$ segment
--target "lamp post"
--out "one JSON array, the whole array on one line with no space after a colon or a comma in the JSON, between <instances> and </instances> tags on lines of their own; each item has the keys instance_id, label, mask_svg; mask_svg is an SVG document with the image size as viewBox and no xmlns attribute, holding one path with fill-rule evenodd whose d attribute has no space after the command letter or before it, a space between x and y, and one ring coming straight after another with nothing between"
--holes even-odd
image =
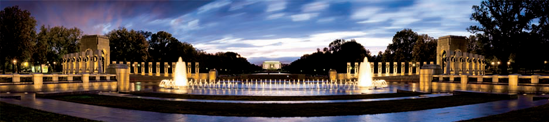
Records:
<instances>
[{"instance_id":1,"label":"lamp post","mask_svg":"<svg viewBox=\"0 0 549 122\"><path fill-rule=\"evenodd\" d=\"M14 66L14 73L17 73L17 68L16 64L17 60L15 59L13 60Z\"/></svg>"},{"instance_id":2,"label":"lamp post","mask_svg":"<svg viewBox=\"0 0 549 122\"><path fill-rule=\"evenodd\" d=\"M495 63L493 62L491 62L492 68L493 66L492 71L493 69L495 73L496 68L495 67Z\"/></svg>"},{"instance_id":3,"label":"lamp post","mask_svg":"<svg viewBox=\"0 0 549 122\"><path fill-rule=\"evenodd\" d=\"M56 71L55 70L56 62L54 60L53 64L54 64L52 68L53 68L52 71L52 73Z\"/></svg>"}]
</instances>

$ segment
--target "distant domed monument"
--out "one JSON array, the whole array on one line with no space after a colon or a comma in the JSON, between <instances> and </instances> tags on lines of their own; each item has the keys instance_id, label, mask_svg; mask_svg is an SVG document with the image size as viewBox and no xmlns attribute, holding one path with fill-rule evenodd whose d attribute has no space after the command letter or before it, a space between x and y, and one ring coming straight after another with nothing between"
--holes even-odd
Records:
<instances>
[{"instance_id":1,"label":"distant domed monument","mask_svg":"<svg viewBox=\"0 0 549 122\"><path fill-rule=\"evenodd\" d=\"M281 65L280 61L264 61L262 65L262 68L268 70L276 70L281 69Z\"/></svg>"}]
</instances>

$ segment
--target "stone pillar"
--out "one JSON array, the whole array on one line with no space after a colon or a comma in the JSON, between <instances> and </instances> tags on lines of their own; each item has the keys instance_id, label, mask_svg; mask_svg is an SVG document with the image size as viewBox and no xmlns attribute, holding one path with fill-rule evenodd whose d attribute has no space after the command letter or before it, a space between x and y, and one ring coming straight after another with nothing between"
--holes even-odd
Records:
<instances>
[{"instance_id":1,"label":"stone pillar","mask_svg":"<svg viewBox=\"0 0 549 122\"><path fill-rule=\"evenodd\" d=\"M164 76L169 76L169 72L168 68L170 67L168 63L169 62L164 62L164 68L163 73L164 71Z\"/></svg>"},{"instance_id":2,"label":"stone pillar","mask_svg":"<svg viewBox=\"0 0 549 122\"><path fill-rule=\"evenodd\" d=\"M350 78L351 74L352 66L351 67L351 62L347 62L347 67L346 71L347 69L346 76L348 78Z\"/></svg>"},{"instance_id":3,"label":"stone pillar","mask_svg":"<svg viewBox=\"0 0 549 122\"><path fill-rule=\"evenodd\" d=\"M192 78L192 75L191 70L192 72L191 62L187 62L187 67L186 65L187 71L187 76L188 78Z\"/></svg>"},{"instance_id":4,"label":"stone pillar","mask_svg":"<svg viewBox=\"0 0 549 122\"><path fill-rule=\"evenodd\" d=\"M423 65L421 66L427 65L427 62L423 62Z\"/></svg>"},{"instance_id":5,"label":"stone pillar","mask_svg":"<svg viewBox=\"0 0 549 122\"><path fill-rule=\"evenodd\" d=\"M96 73L97 72L96 67L96 62L99 61L95 58L97 57L92 55L90 58L89 63L90 63L89 67L91 67L89 69L90 73Z\"/></svg>"},{"instance_id":6,"label":"stone pillar","mask_svg":"<svg viewBox=\"0 0 549 122\"><path fill-rule=\"evenodd\" d=\"M12 81L12 82L16 83L20 82L20 75L18 74L13 74Z\"/></svg>"},{"instance_id":7,"label":"stone pillar","mask_svg":"<svg viewBox=\"0 0 549 122\"><path fill-rule=\"evenodd\" d=\"M209 81L215 81L217 76L216 71L217 70L211 69L208 74L209 78L208 77ZM331 75L330 76L331 78Z\"/></svg>"},{"instance_id":8,"label":"stone pillar","mask_svg":"<svg viewBox=\"0 0 549 122\"><path fill-rule=\"evenodd\" d=\"M87 73L83 73L81 76L82 82L85 83L89 83L89 76L91 76Z\"/></svg>"},{"instance_id":9,"label":"stone pillar","mask_svg":"<svg viewBox=\"0 0 549 122\"><path fill-rule=\"evenodd\" d=\"M513 74L509 75L509 93L517 93L518 87L518 79L519 75L517 74Z\"/></svg>"},{"instance_id":10,"label":"stone pillar","mask_svg":"<svg viewBox=\"0 0 549 122\"><path fill-rule=\"evenodd\" d=\"M358 77L359 65L363 65L361 64L360 64L357 62L355 62L354 69L353 68L354 72L353 77L356 78Z\"/></svg>"},{"instance_id":11,"label":"stone pillar","mask_svg":"<svg viewBox=\"0 0 549 122\"><path fill-rule=\"evenodd\" d=\"M330 69L329 72L329 77L331 81L333 81L337 80L337 74L336 70L332 69Z\"/></svg>"},{"instance_id":12,"label":"stone pillar","mask_svg":"<svg viewBox=\"0 0 549 122\"><path fill-rule=\"evenodd\" d=\"M430 61L429 64L434 65L434 62L432 61Z\"/></svg>"},{"instance_id":13,"label":"stone pillar","mask_svg":"<svg viewBox=\"0 0 549 122\"><path fill-rule=\"evenodd\" d=\"M484 75L485 75L485 61L484 56L480 55L479 58L480 60L478 65L479 67L479 71L480 69L479 74Z\"/></svg>"},{"instance_id":14,"label":"stone pillar","mask_svg":"<svg viewBox=\"0 0 549 122\"><path fill-rule=\"evenodd\" d=\"M499 81L498 75L493 75L492 80L493 83L498 83Z\"/></svg>"},{"instance_id":15,"label":"stone pillar","mask_svg":"<svg viewBox=\"0 0 549 122\"><path fill-rule=\"evenodd\" d=\"M378 70L376 71L378 71L378 75L381 76L383 72L382 67L382 62L378 62L378 68L377 66Z\"/></svg>"},{"instance_id":16,"label":"stone pillar","mask_svg":"<svg viewBox=\"0 0 549 122\"><path fill-rule=\"evenodd\" d=\"M393 62L393 74L396 75L397 75L398 71L398 63L397 62Z\"/></svg>"},{"instance_id":17,"label":"stone pillar","mask_svg":"<svg viewBox=\"0 0 549 122\"><path fill-rule=\"evenodd\" d=\"M452 75L449 75L449 80L450 82L454 82L454 77L456 76Z\"/></svg>"},{"instance_id":18,"label":"stone pillar","mask_svg":"<svg viewBox=\"0 0 549 122\"><path fill-rule=\"evenodd\" d=\"M161 74L160 69L160 62L156 62L156 67L155 65L156 69L156 76L160 76L160 72Z\"/></svg>"},{"instance_id":19,"label":"stone pillar","mask_svg":"<svg viewBox=\"0 0 549 122\"><path fill-rule=\"evenodd\" d=\"M372 77L374 74L374 63L372 62L370 62L370 66ZM357 72L357 74L358 74L358 73ZM358 78L358 77L357 76L357 78Z\"/></svg>"},{"instance_id":20,"label":"stone pillar","mask_svg":"<svg viewBox=\"0 0 549 122\"><path fill-rule=\"evenodd\" d=\"M134 62L132 68L133 66L133 71L134 73L132 74L138 74L139 73L138 69L137 65L138 67L138 63L136 62Z\"/></svg>"},{"instance_id":21,"label":"stone pillar","mask_svg":"<svg viewBox=\"0 0 549 122\"><path fill-rule=\"evenodd\" d=\"M52 81L54 82L58 82L58 74L57 73L53 73L52 76Z\"/></svg>"},{"instance_id":22,"label":"stone pillar","mask_svg":"<svg viewBox=\"0 0 549 122\"><path fill-rule=\"evenodd\" d=\"M127 71L129 71L127 72L131 74L131 62L126 62L126 64L128 67ZM134 73L135 73L135 72L134 71Z\"/></svg>"},{"instance_id":23,"label":"stone pillar","mask_svg":"<svg viewBox=\"0 0 549 122\"><path fill-rule=\"evenodd\" d=\"M420 62L416 62L416 66L415 64L416 68L416 75L419 75L420 73L420 69L421 65L420 67Z\"/></svg>"},{"instance_id":24,"label":"stone pillar","mask_svg":"<svg viewBox=\"0 0 549 122\"><path fill-rule=\"evenodd\" d=\"M41 91L42 85L43 87L43 74L35 73L33 74L32 75L33 79L34 89L37 91Z\"/></svg>"},{"instance_id":25,"label":"stone pillar","mask_svg":"<svg viewBox=\"0 0 549 122\"><path fill-rule=\"evenodd\" d=\"M67 76L67 80L68 82L72 82L73 80L73 74L68 74Z\"/></svg>"},{"instance_id":26,"label":"stone pillar","mask_svg":"<svg viewBox=\"0 0 549 122\"><path fill-rule=\"evenodd\" d=\"M96 81L100 81L100 74L95 74L96 80Z\"/></svg>"},{"instance_id":27,"label":"stone pillar","mask_svg":"<svg viewBox=\"0 0 549 122\"><path fill-rule=\"evenodd\" d=\"M390 62L386 62L385 69L386 69L385 72L386 70L386 75L389 75L390 73Z\"/></svg>"},{"instance_id":28,"label":"stone pillar","mask_svg":"<svg viewBox=\"0 0 549 122\"><path fill-rule=\"evenodd\" d=\"M460 75L461 79L460 86L461 84L461 89L463 90L467 90L468 76L469 75Z\"/></svg>"},{"instance_id":29,"label":"stone pillar","mask_svg":"<svg viewBox=\"0 0 549 122\"><path fill-rule=\"evenodd\" d=\"M482 83L483 81L483 76L479 75L477 75L477 83Z\"/></svg>"},{"instance_id":30,"label":"stone pillar","mask_svg":"<svg viewBox=\"0 0 549 122\"><path fill-rule=\"evenodd\" d=\"M116 75L117 83L117 87L119 92L122 91L129 91L130 85L129 80L129 73L127 65L111 65L110 64L109 69L114 69L114 73L113 70L108 70L112 72L109 72L109 74L111 74L115 73Z\"/></svg>"},{"instance_id":31,"label":"stone pillar","mask_svg":"<svg viewBox=\"0 0 549 122\"><path fill-rule=\"evenodd\" d=\"M64 55L62 59L61 66L62 64L62 74L66 74L65 71L66 71L66 67L65 56L67 55Z\"/></svg>"},{"instance_id":32,"label":"stone pillar","mask_svg":"<svg viewBox=\"0 0 549 122\"><path fill-rule=\"evenodd\" d=\"M198 80L200 79L199 65L199 62L195 62L195 79Z\"/></svg>"},{"instance_id":33,"label":"stone pillar","mask_svg":"<svg viewBox=\"0 0 549 122\"><path fill-rule=\"evenodd\" d=\"M536 75L538 74L534 75L531 75L531 83L534 84L538 84L539 83L539 79L540 75Z\"/></svg>"},{"instance_id":34,"label":"stone pillar","mask_svg":"<svg viewBox=\"0 0 549 122\"><path fill-rule=\"evenodd\" d=\"M439 75L439 82L443 81L444 75Z\"/></svg>"},{"instance_id":35,"label":"stone pillar","mask_svg":"<svg viewBox=\"0 0 549 122\"><path fill-rule=\"evenodd\" d=\"M411 75L413 74L413 66L414 66L412 62L408 62L408 74Z\"/></svg>"},{"instance_id":36,"label":"stone pillar","mask_svg":"<svg viewBox=\"0 0 549 122\"><path fill-rule=\"evenodd\" d=\"M468 60L469 56L468 58L469 54L466 52L462 52L462 57L461 61L462 67L461 65L462 69L462 74L469 74L468 68L467 65L468 67L468 62L469 58Z\"/></svg>"},{"instance_id":37,"label":"stone pillar","mask_svg":"<svg viewBox=\"0 0 549 122\"><path fill-rule=\"evenodd\" d=\"M476 69L477 70L475 66L476 62L474 61L478 58L477 56L479 55L475 54L470 54L470 57L472 57L469 62L470 72L470 73L474 75L479 75L476 73Z\"/></svg>"},{"instance_id":38,"label":"stone pillar","mask_svg":"<svg viewBox=\"0 0 549 122\"><path fill-rule=\"evenodd\" d=\"M80 58L76 59L74 65L75 63L74 68L74 74L80 73L80 59L78 59Z\"/></svg>"},{"instance_id":39,"label":"stone pillar","mask_svg":"<svg viewBox=\"0 0 549 122\"><path fill-rule=\"evenodd\" d=\"M405 62L401 62L401 75L405 75Z\"/></svg>"},{"instance_id":40,"label":"stone pillar","mask_svg":"<svg viewBox=\"0 0 549 122\"><path fill-rule=\"evenodd\" d=\"M460 69L461 65L461 52L457 51L459 52L454 52L456 53L455 57L455 61L454 64L455 70L454 74L457 75L461 74L461 67Z\"/></svg>"},{"instance_id":41,"label":"stone pillar","mask_svg":"<svg viewBox=\"0 0 549 122\"><path fill-rule=\"evenodd\" d=\"M141 75L145 75L145 62L141 62L140 66L141 70Z\"/></svg>"},{"instance_id":42,"label":"stone pillar","mask_svg":"<svg viewBox=\"0 0 549 122\"><path fill-rule=\"evenodd\" d=\"M153 63L152 62L148 62L148 67L147 65L148 69L148 75L151 76L152 76L152 67Z\"/></svg>"},{"instance_id":43,"label":"stone pillar","mask_svg":"<svg viewBox=\"0 0 549 122\"><path fill-rule=\"evenodd\" d=\"M421 69L420 72L420 90L426 92L431 92L432 79L434 71L433 69Z\"/></svg>"}]
</instances>

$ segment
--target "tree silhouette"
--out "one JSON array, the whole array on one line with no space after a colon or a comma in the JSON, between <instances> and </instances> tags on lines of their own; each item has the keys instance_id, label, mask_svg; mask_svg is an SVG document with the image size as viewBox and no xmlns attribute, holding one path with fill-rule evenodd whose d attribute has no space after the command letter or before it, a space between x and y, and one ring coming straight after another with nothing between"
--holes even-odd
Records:
<instances>
[{"instance_id":1,"label":"tree silhouette","mask_svg":"<svg viewBox=\"0 0 549 122\"><path fill-rule=\"evenodd\" d=\"M34 40L37 32L33 29L36 25L36 20L32 17L30 12L26 10L22 10L17 6L12 7L7 7L0 11L0 63L4 69L2 73L5 73L8 65L12 64L11 60L17 60L17 64L22 61L30 59L32 55L33 51Z\"/></svg>"},{"instance_id":2,"label":"tree silhouette","mask_svg":"<svg viewBox=\"0 0 549 122\"><path fill-rule=\"evenodd\" d=\"M514 1L492 0L487 1L482 1L480 6L474 5L473 8L474 12L472 15L471 19L479 22L481 26L472 25L466 30L476 34L482 34L478 37L483 37L481 41L490 45L483 47L488 52L494 52L492 53L485 53L486 57L494 56L501 61L503 65L499 65L500 69L504 69L502 73L507 74L508 65L504 65L511 59L511 56L517 54L517 49L524 49L528 45L534 44L539 41L534 40L529 32L533 27L529 24L539 15L532 9L540 5L540 2L534 1ZM534 48L530 47L528 48L532 49Z\"/></svg>"}]
</instances>

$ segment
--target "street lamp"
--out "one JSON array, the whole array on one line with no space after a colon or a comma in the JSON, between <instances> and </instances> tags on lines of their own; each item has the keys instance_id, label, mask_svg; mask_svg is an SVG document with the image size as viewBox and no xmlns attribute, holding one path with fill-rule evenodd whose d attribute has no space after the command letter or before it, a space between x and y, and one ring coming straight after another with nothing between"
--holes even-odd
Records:
<instances>
[{"instance_id":1,"label":"street lamp","mask_svg":"<svg viewBox=\"0 0 549 122\"><path fill-rule=\"evenodd\" d=\"M54 64L52 68L53 68L52 73L56 71L55 70L56 62L54 60L53 64Z\"/></svg>"},{"instance_id":2,"label":"street lamp","mask_svg":"<svg viewBox=\"0 0 549 122\"><path fill-rule=\"evenodd\" d=\"M17 60L15 59L13 60L14 66L14 73L17 73L17 68L16 64Z\"/></svg>"}]
</instances>

